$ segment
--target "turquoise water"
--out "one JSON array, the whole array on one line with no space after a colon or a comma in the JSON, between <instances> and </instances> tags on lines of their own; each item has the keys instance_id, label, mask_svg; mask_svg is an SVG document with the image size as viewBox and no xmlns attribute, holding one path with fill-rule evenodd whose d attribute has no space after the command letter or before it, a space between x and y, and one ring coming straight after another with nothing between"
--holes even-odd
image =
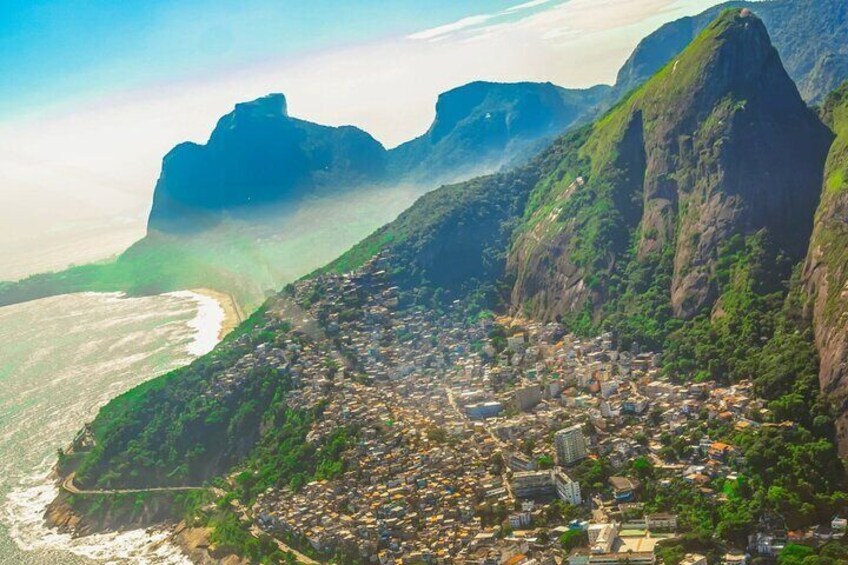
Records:
<instances>
[{"instance_id":1,"label":"turquoise water","mask_svg":"<svg viewBox=\"0 0 848 565\"><path fill-rule=\"evenodd\" d=\"M210 304L191 293L127 299L111 294L88 293L55 297L0 309L0 502L0 564L181 563L185 560L164 540L165 534L140 531L76 539L45 529L40 516L57 489L47 478L58 448L67 444L84 422L92 419L101 405L128 389L152 377L186 363L212 345L217 334L214 311L210 314Z\"/></svg>"}]
</instances>

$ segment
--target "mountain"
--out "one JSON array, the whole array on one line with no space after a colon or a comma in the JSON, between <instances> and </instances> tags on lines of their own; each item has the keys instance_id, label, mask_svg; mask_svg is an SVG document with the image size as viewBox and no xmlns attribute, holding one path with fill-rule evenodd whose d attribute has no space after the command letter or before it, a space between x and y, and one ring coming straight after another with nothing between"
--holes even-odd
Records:
<instances>
[{"instance_id":1,"label":"mountain","mask_svg":"<svg viewBox=\"0 0 848 565\"><path fill-rule=\"evenodd\" d=\"M610 88L602 86L586 90L567 90L548 83L522 83L510 84L475 82L439 95L434 123L425 134L388 152L368 133L352 126L327 127L288 116L285 96L276 93L250 102L237 104L234 111L220 119L207 144L182 143L166 154L155 190L148 227L151 232L190 233L210 228L227 216L244 217L283 206L289 210L308 197L337 195L355 188L414 182L429 190L443 182L491 172L508 163L527 157L576 122L586 121L608 102Z\"/></svg>"},{"instance_id":2,"label":"mountain","mask_svg":"<svg viewBox=\"0 0 848 565\"><path fill-rule=\"evenodd\" d=\"M425 134L390 151L390 166L397 176L427 182L433 186L442 180L466 177L473 173L486 173L540 150L556 136L575 124L586 121L610 103L611 88L603 85L584 90L566 89L547 83L498 83L474 82L446 92L438 97L435 120Z\"/></svg>"},{"instance_id":3,"label":"mountain","mask_svg":"<svg viewBox=\"0 0 848 565\"><path fill-rule=\"evenodd\" d=\"M248 310L260 305L268 293L326 263L363 237L408 208L418 196L442 182L500 168L505 163L525 160L557 133L597 112L607 87L571 92L549 84L519 84L475 83L440 96L436 118L427 135L389 152L368 134L353 127L328 127L289 117L285 97L279 93L235 106L234 111L220 119L207 144L182 143L165 156L148 224L148 235L112 261L70 268L60 272L40 274L15 282L0 282L0 306L69 292L110 291L145 294L208 286L231 294Z\"/></svg>"},{"instance_id":4,"label":"mountain","mask_svg":"<svg viewBox=\"0 0 848 565\"><path fill-rule=\"evenodd\" d=\"M824 120L837 135L828 157L820 205L816 214L815 225L803 273L804 287L811 299L816 342L821 359L819 379L823 391L831 395L837 405L836 412L841 415L837 422L842 456L848 455L848 292L848 183L848 82L829 97L823 109Z\"/></svg>"},{"instance_id":5,"label":"mountain","mask_svg":"<svg viewBox=\"0 0 848 565\"><path fill-rule=\"evenodd\" d=\"M369 134L351 126L332 128L289 117L283 95L273 95L236 106L236 110L220 119L207 144L180 143L165 157L149 221L149 230L170 233L194 232L216 224L223 215L241 216L273 204L289 208L301 199L316 195L330 195L362 186L410 182L427 189L480 174L486 174L527 159L568 128L589 121L668 64L728 6L754 9L769 29L775 46L805 100L817 103L848 75L848 47L842 39L848 31L848 7L840 0L771 0L764 2L731 2L665 25L641 41L618 74L615 87L599 86L584 90L567 90L548 83L470 83L439 95L433 125L423 135L386 152Z\"/></svg>"},{"instance_id":6,"label":"mountain","mask_svg":"<svg viewBox=\"0 0 848 565\"><path fill-rule=\"evenodd\" d=\"M312 269L407 207L420 194L445 182L453 182L520 164L564 130L587 122L645 81L675 56L720 12L720 7L666 25L641 42L620 72L614 88L601 86L586 90L567 90L548 84L504 84L476 82L440 95L434 122L425 134L388 152L363 131L351 127L331 128L288 117L284 96L275 95L237 106L235 111L223 117L206 145L187 143L175 147L164 160L149 221L149 236L116 262L72 268L62 272L37 275L21 281L0 283L0 305L72 291L91 290L161 292L191 285L210 286L241 296L246 305L256 306L269 288L277 288ZM833 82L845 77L845 6L838 0L821 2L774 0L750 4L772 29L779 52L806 99L817 101ZM320 228L313 220L305 230L298 217L307 205L311 216L318 206L337 206L345 208L344 221L327 220L338 213L318 213ZM327 252L317 254L312 262L302 260L301 244L289 240L317 240ZM276 236L245 234L245 226L262 230L275 229ZM359 208L360 200L382 200L378 215L370 204ZM197 236L210 234L214 240L212 246ZM227 242L238 239L242 243L230 250ZM264 261L256 270L254 256Z\"/></svg>"},{"instance_id":7,"label":"mountain","mask_svg":"<svg viewBox=\"0 0 848 565\"><path fill-rule=\"evenodd\" d=\"M637 87L675 57L723 10L729 7L748 8L755 11L765 24L789 74L795 81L803 98L809 102L818 103L844 80L848 78L848 44L844 41L848 28L848 4L840 0L769 0L761 2L728 2L712 8L696 16L683 18L667 24L641 41L618 75L615 91L623 93Z\"/></svg>"},{"instance_id":8,"label":"mountain","mask_svg":"<svg viewBox=\"0 0 848 565\"><path fill-rule=\"evenodd\" d=\"M273 94L250 102L237 104L234 110L219 120L207 144L181 143L165 156L160 177L156 185L148 230L164 232L189 232L216 224L225 212L236 215L261 207L318 194L328 190L344 190L367 183L375 183L383 180L386 164L386 153L382 145L367 133L353 126L329 127L289 117L285 97L281 94Z\"/></svg>"},{"instance_id":9,"label":"mountain","mask_svg":"<svg viewBox=\"0 0 848 565\"><path fill-rule=\"evenodd\" d=\"M592 127L584 139L575 145L556 173L534 190L528 211L509 256L509 270L515 279L510 302L535 317L545 319L589 313L595 320L627 305L611 303L627 296L644 304L643 294L662 279L661 298L669 301L673 317L688 319L711 307L718 297L717 267L723 247L735 236L749 237L765 229L781 252L797 261L803 256L817 201L822 167L831 135L806 106L785 70L761 20L746 9L725 11L675 60Z\"/></svg>"},{"instance_id":10,"label":"mountain","mask_svg":"<svg viewBox=\"0 0 848 565\"><path fill-rule=\"evenodd\" d=\"M676 323L710 311L720 297L729 256L747 241L766 239L771 257L780 257L784 279L806 253L831 133L804 103L771 44L764 23L748 10L725 10L679 57L597 122L565 135L530 164L513 172L440 189L422 198L396 221L376 232L330 266L337 271L353 267L380 249L390 249L410 287L440 288L456 293L485 281L505 289L511 309L537 319L560 319L578 328L615 320L651 320L657 327L648 333L657 347ZM519 199L515 217L498 215L498 231L510 233L492 237L489 223L475 231L470 222L491 213L486 203L506 198ZM780 277L762 277L764 286L778 284ZM485 273L500 273L496 280L485 278Z\"/></svg>"},{"instance_id":11,"label":"mountain","mask_svg":"<svg viewBox=\"0 0 848 565\"><path fill-rule=\"evenodd\" d=\"M804 301L794 268L804 259L819 207L805 281L823 297L815 333L843 348L842 319L828 318L828 296L842 309L844 213L842 197L848 88L825 105L825 116L840 135L828 161L827 194L819 198L832 133L804 103L770 42L763 22L746 8L723 11L680 56L593 124L569 131L520 168L438 188L324 268L277 294L210 354L181 369L150 381L110 402L58 463L61 475L73 471L80 487L110 489L213 484L228 491L215 505L204 499L174 499L180 511L203 507L219 542L233 540L242 531L245 548L256 544L247 527L220 517L227 509L240 514L271 490L298 489L311 481L329 481L328 488L352 481L385 481L382 447L366 467L353 467L371 443L385 436L387 449L401 452L403 437L421 433L401 425L409 405L393 405L399 396L421 407L454 400L421 386L427 378L453 389L482 357L500 368L485 377L511 378L539 361L486 354L484 344L508 353L507 330L484 309L512 310L514 323L549 331L552 345L565 330L584 336L609 330L621 346L663 346L662 369L672 382L704 381L729 388L737 425L711 418L703 387L688 390L703 400L701 414L669 413L692 424L678 442L663 432L664 459L688 462L688 446L708 429L713 441L732 441L744 458L733 457L733 470L746 478L720 496L671 475L646 474L646 492L668 507L697 517L681 527L687 534L742 545L767 517L782 528L804 530L829 519L844 505L844 468L836 456L830 407L817 386L818 361L809 326L796 307ZM605 483L597 473L632 472L634 459L620 466L603 457L571 468L593 493ZM128 503L124 498L90 500L62 495L74 509L98 517ZM651 426L668 414L663 392L650 413L610 426L631 436L634 425ZM660 477L675 481L685 499L668 501L653 485ZM430 453L443 453L439 433L425 432ZM403 395L386 396L386 383L397 383ZM472 364L459 361L468 352L481 352ZM366 402L352 400L365 390ZM476 515L492 512L480 504ZM145 508L140 496L131 507ZM619 391L619 401L635 391Z\"/></svg>"}]
</instances>

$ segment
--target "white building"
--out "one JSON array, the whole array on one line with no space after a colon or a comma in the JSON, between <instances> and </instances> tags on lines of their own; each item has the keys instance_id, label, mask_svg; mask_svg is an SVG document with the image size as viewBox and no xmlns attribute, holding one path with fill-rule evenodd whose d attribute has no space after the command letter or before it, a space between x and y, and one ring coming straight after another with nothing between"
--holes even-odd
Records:
<instances>
[{"instance_id":1,"label":"white building","mask_svg":"<svg viewBox=\"0 0 848 565\"><path fill-rule=\"evenodd\" d=\"M563 471L558 469L554 474L554 480L557 496L562 500L570 503L574 505L579 505L582 501L581 492L579 483L573 480Z\"/></svg>"},{"instance_id":2,"label":"white building","mask_svg":"<svg viewBox=\"0 0 848 565\"><path fill-rule=\"evenodd\" d=\"M584 459L587 455L585 438L583 434L582 425L578 424L558 431L555 435L555 444L558 464L563 466L570 465L580 460Z\"/></svg>"}]
</instances>

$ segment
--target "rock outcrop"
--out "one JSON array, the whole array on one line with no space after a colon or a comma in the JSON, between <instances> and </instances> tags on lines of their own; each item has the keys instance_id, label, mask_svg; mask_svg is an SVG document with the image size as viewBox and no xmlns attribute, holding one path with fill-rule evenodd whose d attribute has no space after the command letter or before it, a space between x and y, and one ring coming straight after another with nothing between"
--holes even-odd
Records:
<instances>
[{"instance_id":1,"label":"rock outcrop","mask_svg":"<svg viewBox=\"0 0 848 565\"><path fill-rule=\"evenodd\" d=\"M576 122L587 121L610 103L610 87L601 86L585 90L567 90L548 83L522 83L510 84L475 82L442 94L437 103L435 120L427 133L388 152L369 134L353 126L329 127L290 117L284 95L274 94L249 102L237 104L234 110L220 119L207 144L184 143L175 147L164 158L148 224L148 231L173 234L191 234L206 230L228 217L245 218L255 221L294 207L308 197L337 195L345 191L382 185L413 183L429 190L441 183L492 172L503 165L528 158Z\"/></svg>"},{"instance_id":2,"label":"rock outcrop","mask_svg":"<svg viewBox=\"0 0 848 565\"><path fill-rule=\"evenodd\" d=\"M667 292L675 315L687 319L710 308L718 296L714 270L723 245L733 236L746 237L764 229L786 255L797 261L803 257L818 199L823 163L832 136L807 107L784 69L762 22L748 8L724 11L683 53L574 142L556 174L541 183L530 197L529 213L510 254L509 270L516 276L511 298L513 305L542 320L588 311L600 318L611 297L642 292L645 285L627 280L634 269L642 269L653 277L670 276Z\"/></svg>"},{"instance_id":3,"label":"rock outcrop","mask_svg":"<svg viewBox=\"0 0 848 565\"><path fill-rule=\"evenodd\" d=\"M485 174L539 152L557 136L576 124L585 123L612 103L611 88L603 85L588 89L565 89L550 83L504 83L474 82L441 94L437 101L435 119L426 133L390 151L390 168L396 177L419 182L424 181L433 186L441 182L468 178L474 174Z\"/></svg>"},{"instance_id":4,"label":"rock outcrop","mask_svg":"<svg viewBox=\"0 0 848 565\"><path fill-rule=\"evenodd\" d=\"M623 94L640 85L686 48L693 39L726 8L747 8L756 12L765 24L789 74L796 83L803 98L812 103L820 102L848 76L848 44L843 40L848 30L848 5L842 0L772 0L767 2L731 1L711 8L700 14L670 22L642 40L619 72L615 87L616 94Z\"/></svg>"},{"instance_id":5,"label":"rock outcrop","mask_svg":"<svg viewBox=\"0 0 848 565\"><path fill-rule=\"evenodd\" d=\"M151 231L172 232L192 232L215 224L224 214L237 215L252 212L296 198L303 198L329 190L344 190L371 182L379 182L385 174L386 153L382 145L367 133L353 126L329 127L289 117L285 97L281 94L273 94L250 102L237 104L234 111L220 119L207 144L182 143L165 155L147 228Z\"/></svg>"},{"instance_id":6,"label":"rock outcrop","mask_svg":"<svg viewBox=\"0 0 848 565\"><path fill-rule=\"evenodd\" d=\"M820 384L823 391L828 394L836 406L838 442L841 456L848 456L848 82L829 97L823 111L825 121L837 135L828 157L820 204L815 219L815 224L803 273L804 286L809 296L816 343L820 356Z\"/></svg>"}]
</instances>

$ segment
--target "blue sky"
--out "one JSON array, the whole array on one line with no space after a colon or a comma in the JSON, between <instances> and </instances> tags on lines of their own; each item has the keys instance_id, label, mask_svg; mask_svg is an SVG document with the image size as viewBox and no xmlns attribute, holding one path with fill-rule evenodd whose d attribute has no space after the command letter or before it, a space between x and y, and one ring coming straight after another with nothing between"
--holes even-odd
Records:
<instances>
[{"instance_id":1,"label":"blue sky","mask_svg":"<svg viewBox=\"0 0 848 565\"><path fill-rule=\"evenodd\" d=\"M0 280L102 258L120 251L142 235L163 154L181 141L205 142L218 119L239 102L282 91L293 116L329 125L351 124L364 128L389 148L424 132L432 120L438 94L474 80L551 82L571 88L610 83L639 40L667 21L705 10L720 0L241 0L109 0L0 0Z\"/></svg>"},{"instance_id":2,"label":"blue sky","mask_svg":"<svg viewBox=\"0 0 848 565\"><path fill-rule=\"evenodd\" d=\"M484 11L501 10L515 4L514 0L461 0L396 1L376 0L261 0L257 1L191 0L178 2L159 0L4 0L0 6L0 74L4 83L0 93L0 116L59 100L124 89L183 76L224 71L257 61L301 56L306 53L412 33Z\"/></svg>"}]
</instances>

